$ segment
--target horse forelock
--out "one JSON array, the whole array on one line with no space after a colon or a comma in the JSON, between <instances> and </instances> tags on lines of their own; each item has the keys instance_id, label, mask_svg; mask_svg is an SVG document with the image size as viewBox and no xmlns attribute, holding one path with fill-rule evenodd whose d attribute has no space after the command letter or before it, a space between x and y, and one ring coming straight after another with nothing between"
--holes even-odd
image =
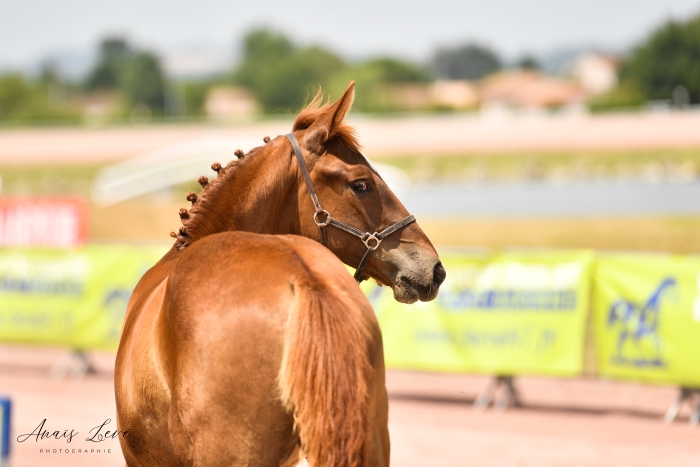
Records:
<instances>
[{"instance_id":1,"label":"horse forelock","mask_svg":"<svg viewBox=\"0 0 700 467\"><path fill-rule=\"evenodd\" d=\"M320 90L311 101L299 114L295 120L293 127L293 131L305 130L312 126L318 119L328 111L332 104L324 96ZM334 130L330 138L338 138L353 151L360 153L361 146L357 138L356 130L345 122L341 122Z\"/></svg>"}]
</instances>

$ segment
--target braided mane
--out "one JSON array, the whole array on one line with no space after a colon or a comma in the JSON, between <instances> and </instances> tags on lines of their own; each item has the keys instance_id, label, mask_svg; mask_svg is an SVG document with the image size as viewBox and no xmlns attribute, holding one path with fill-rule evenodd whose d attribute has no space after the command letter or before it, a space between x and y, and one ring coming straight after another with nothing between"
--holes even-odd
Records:
<instances>
[{"instance_id":1,"label":"braided mane","mask_svg":"<svg viewBox=\"0 0 700 467\"><path fill-rule=\"evenodd\" d=\"M264 148L258 146L245 155L241 150L235 151L236 158L223 167L218 163L212 164L212 169L218 173L217 177L210 181L204 176L200 177L198 181L203 188L202 192L198 195L193 192L188 193L187 200L192 202L192 207L188 210L181 208L179 214L183 225L177 233L171 231L170 236L176 239L175 246L180 251L201 237L199 231L213 232L225 230L224 220L219 217L212 215L212 206L220 196L225 187L235 183L236 178L244 171L247 162Z\"/></svg>"},{"instance_id":2,"label":"braided mane","mask_svg":"<svg viewBox=\"0 0 700 467\"><path fill-rule=\"evenodd\" d=\"M221 194L225 186L231 186L247 165L248 160L264 149L264 145L253 149L245 155L240 149L235 152L237 158L231 161L224 167L217 163L212 164L212 169L218 173L217 177L210 181L206 176L201 176L198 181L203 188L202 192L198 195L193 192L188 193L187 200L192 202L192 207L188 210L181 208L179 214L183 225L177 233L171 231L170 236L176 239L175 246L180 251L201 237L201 232L218 232L226 230L225 219L214 215L213 203L220 199ZM332 105L320 90L298 115L293 125L293 131L308 129ZM360 152L360 145L357 139L355 130L343 122L333 129L333 133L330 137L339 139L353 151ZM269 137L264 137L265 145L270 141Z\"/></svg>"}]
</instances>

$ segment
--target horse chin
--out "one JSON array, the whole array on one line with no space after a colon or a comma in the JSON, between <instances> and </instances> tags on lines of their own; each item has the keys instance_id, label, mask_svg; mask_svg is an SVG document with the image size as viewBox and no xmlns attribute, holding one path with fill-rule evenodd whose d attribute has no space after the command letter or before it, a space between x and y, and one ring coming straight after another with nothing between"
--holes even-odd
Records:
<instances>
[{"instance_id":1,"label":"horse chin","mask_svg":"<svg viewBox=\"0 0 700 467\"><path fill-rule=\"evenodd\" d=\"M439 289L439 285L431 284L425 286L406 277L400 277L394 282L393 291L394 299L399 302L409 304L414 303L419 300L424 302L433 300L437 296Z\"/></svg>"}]
</instances>

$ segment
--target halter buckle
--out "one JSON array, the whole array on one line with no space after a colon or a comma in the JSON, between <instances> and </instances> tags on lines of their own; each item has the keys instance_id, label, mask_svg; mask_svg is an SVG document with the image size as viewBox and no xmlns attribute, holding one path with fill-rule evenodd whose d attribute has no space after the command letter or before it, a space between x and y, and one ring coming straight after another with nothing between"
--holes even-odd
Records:
<instances>
[{"instance_id":1,"label":"halter buckle","mask_svg":"<svg viewBox=\"0 0 700 467\"><path fill-rule=\"evenodd\" d=\"M361 238L361 239L367 248L368 249L373 251L374 250L378 247L382 240L381 238L377 237L378 233L376 232L372 234L366 233ZM373 245L369 244L373 239L376 243Z\"/></svg>"},{"instance_id":2,"label":"halter buckle","mask_svg":"<svg viewBox=\"0 0 700 467\"><path fill-rule=\"evenodd\" d=\"M331 217L328 211L325 210L321 210L314 213L313 218L314 221L317 226L322 228L328 226L330 222ZM326 216L325 221L326 222L320 222L317 217L319 214L323 214Z\"/></svg>"}]
</instances>

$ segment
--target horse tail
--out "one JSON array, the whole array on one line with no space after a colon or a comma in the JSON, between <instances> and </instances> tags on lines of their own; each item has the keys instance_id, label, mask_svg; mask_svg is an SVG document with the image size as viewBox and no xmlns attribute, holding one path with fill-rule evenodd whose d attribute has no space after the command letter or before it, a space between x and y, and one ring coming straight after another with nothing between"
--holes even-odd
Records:
<instances>
[{"instance_id":1,"label":"horse tail","mask_svg":"<svg viewBox=\"0 0 700 467\"><path fill-rule=\"evenodd\" d=\"M301 441L300 456L306 458L311 466L358 467L364 465L364 454L368 424L368 388L372 370L371 359L376 338L371 320L374 316L365 299L316 282L305 281L294 285L296 301L289 315L285 336L283 361L279 376L279 387L283 404L293 413L295 426Z\"/></svg>"}]
</instances>

